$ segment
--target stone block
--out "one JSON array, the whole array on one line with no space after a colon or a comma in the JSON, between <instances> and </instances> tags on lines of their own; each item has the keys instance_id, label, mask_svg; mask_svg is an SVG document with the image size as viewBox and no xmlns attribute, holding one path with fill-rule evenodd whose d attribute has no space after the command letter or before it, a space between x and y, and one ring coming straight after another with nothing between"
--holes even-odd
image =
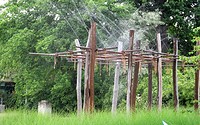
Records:
<instances>
[{"instance_id":1,"label":"stone block","mask_svg":"<svg viewBox=\"0 0 200 125\"><path fill-rule=\"evenodd\" d=\"M52 108L51 103L47 102L49 101L43 100L39 102L38 105L38 113L45 114L51 114L52 112Z\"/></svg>"},{"instance_id":2,"label":"stone block","mask_svg":"<svg viewBox=\"0 0 200 125\"><path fill-rule=\"evenodd\" d=\"M0 113L4 112L5 108L5 105L0 104Z\"/></svg>"}]
</instances>

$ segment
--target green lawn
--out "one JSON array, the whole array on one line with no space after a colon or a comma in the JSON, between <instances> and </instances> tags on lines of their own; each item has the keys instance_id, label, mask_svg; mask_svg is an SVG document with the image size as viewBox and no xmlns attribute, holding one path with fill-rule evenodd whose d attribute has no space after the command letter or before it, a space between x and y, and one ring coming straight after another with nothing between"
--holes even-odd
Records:
<instances>
[{"instance_id":1,"label":"green lawn","mask_svg":"<svg viewBox=\"0 0 200 125\"><path fill-rule=\"evenodd\" d=\"M194 112L190 112L184 111L175 112L172 110L166 110L166 109L161 112L154 111L148 112L150 111L137 111L136 113L130 114L129 115L123 112L118 112L115 116L110 113L105 112L101 112L90 114L85 115L77 116L73 114L69 114L65 116L63 115L59 115L55 114L51 115L41 115L36 113L38 112L28 111L9 111L0 114L0 125L162 125L162 121L164 121L169 125L200 125L200 115Z\"/></svg>"}]
</instances>

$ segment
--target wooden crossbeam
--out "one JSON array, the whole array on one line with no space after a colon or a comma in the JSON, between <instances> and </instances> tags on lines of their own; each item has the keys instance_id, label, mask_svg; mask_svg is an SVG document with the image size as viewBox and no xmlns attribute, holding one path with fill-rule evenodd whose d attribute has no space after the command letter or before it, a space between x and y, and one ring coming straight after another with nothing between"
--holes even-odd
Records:
<instances>
[{"instance_id":1,"label":"wooden crossbeam","mask_svg":"<svg viewBox=\"0 0 200 125\"><path fill-rule=\"evenodd\" d=\"M119 47L108 47L106 48L97 48L97 51L104 51L108 50L117 49Z\"/></svg>"},{"instance_id":2,"label":"wooden crossbeam","mask_svg":"<svg viewBox=\"0 0 200 125\"><path fill-rule=\"evenodd\" d=\"M90 50L92 48L88 47L80 46L76 46L76 48L79 48L85 50Z\"/></svg>"}]
</instances>

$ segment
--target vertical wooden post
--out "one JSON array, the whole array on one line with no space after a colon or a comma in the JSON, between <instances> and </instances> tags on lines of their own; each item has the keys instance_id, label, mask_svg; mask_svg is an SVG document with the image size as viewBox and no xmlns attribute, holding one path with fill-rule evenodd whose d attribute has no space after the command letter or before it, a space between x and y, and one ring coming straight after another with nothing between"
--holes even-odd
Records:
<instances>
[{"instance_id":1,"label":"vertical wooden post","mask_svg":"<svg viewBox=\"0 0 200 125\"><path fill-rule=\"evenodd\" d=\"M91 47L90 54L90 60L89 75L89 84L90 90L89 88L90 103L90 112L93 112L94 110L94 71L95 67L96 51L96 23L94 22L92 22L91 26L91 30L90 45L90 49Z\"/></svg>"},{"instance_id":2,"label":"vertical wooden post","mask_svg":"<svg viewBox=\"0 0 200 125\"><path fill-rule=\"evenodd\" d=\"M119 87L119 81L120 67L120 62L118 62L116 63L115 72L114 83L113 92L112 107L112 108L111 112L114 113L116 112L117 106L118 95ZM118 52L121 52L123 47L123 43L122 42L118 42Z\"/></svg>"},{"instance_id":3,"label":"vertical wooden post","mask_svg":"<svg viewBox=\"0 0 200 125\"><path fill-rule=\"evenodd\" d=\"M200 70L197 70L195 73L195 85L194 89L195 91L194 98L195 102L194 103L194 109L197 111L199 107L199 103L198 105L199 102L197 101L200 101L199 98L199 87L200 81L199 83L200 79Z\"/></svg>"},{"instance_id":4,"label":"vertical wooden post","mask_svg":"<svg viewBox=\"0 0 200 125\"><path fill-rule=\"evenodd\" d=\"M162 60L160 56L158 56L158 58L157 62L158 60L157 64L158 62L157 66L157 70L158 84L158 110L161 111L162 105ZM161 43L161 37L160 33L157 33L157 45L158 53L161 53L162 52Z\"/></svg>"},{"instance_id":5,"label":"vertical wooden post","mask_svg":"<svg viewBox=\"0 0 200 125\"><path fill-rule=\"evenodd\" d=\"M141 47L141 41L139 40L137 40L135 45L135 49L140 49Z\"/></svg>"},{"instance_id":6,"label":"vertical wooden post","mask_svg":"<svg viewBox=\"0 0 200 125\"><path fill-rule=\"evenodd\" d=\"M178 109L179 105L178 89L178 79L177 72L177 68L178 60L177 62L178 52L178 39L175 39L174 37L173 42L174 55L173 68L173 87L174 101L174 105L175 111Z\"/></svg>"},{"instance_id":7,"label":"vertical wooden post","mask_svg":"<svg viewBox=\"0 0 200 125\"><path fill-rule=\"evenodd\" d=\"M135 111L136 101L136 93L138 84L139 70L140 66L140 62L136 62L135 64L134 71L134 78L131 88L131 110L134 111Z\"/></svg>"},{"instance_id":8,"label":"vertical wooden post","mask_svg":"<svg viewBox=\"0 0 200 125\"><path fill-rule=\"evenodd\" d=\"M84 111L89 111L89 50L87 50L86 55L85 62L85 66L84 81L84 102L83 107ZM86 47L89 47L91 32L91 28L89 31L88 38L87 42Z\"/></svg>"},{"instance_id":9,"label":"vertical wooden post","mask_svg":"<svg viewBox=\"0 0 200 125\"><path fill-rule=\"evenodd\" d=\"M87 51L86 55L85 64L85 71L84 78L85 76L84 83L84 103L83 107L84 111L88 112L89 110L89 101L90 103L89 96L89 54Z\"/></svg>"},{"instance_id":10,"label":"vertical wooden post","mask_svg":"<svg viewBox=\"0 0 200 125\"><path fill-rule=\"evenodd\" d=\"M128 79L127 90L126 105L127 112L130 112L130 95L132 80L132 52L130 52L128 58ZM134 34L134 30L130 30L129 39L129 50L133 50L133 46Z\"/></svg>"},{"instance_id":11,"label":"vertical wooden post","mask_svg":"<svg viewBox=\"0 0 200 125\"><path fill-rule=\"evenodd\" d=\"M151 110L152 106L152 74L153 76L152 71L152 63L149 63L148 66L148 110Z\"/></svg>"},{"instance_id":12,"label":"vertical wooden post","mask_svg":"<svg viewBox=\"0 0 200 125\"><path fill-rule=\"evenodd\" d=\"M194 105L194 109L197 111L199 107L200 96L199 98L200 94L199 96L200 91L199 93L200 85L200 74L199 65L198 68L195 73L195 83L194 94L194 98L195 102ZM200 50L198 50L197 55L197 56L200 55ZM198 41L197 44L197 46L200 46L200 41Z\"/></svg>"},{"instance_id":13,"label":"vertical wooden post","mask_svg":"<svg viewBox=\"0 0 200 125\"><path fill-rule=\"evenodd\" d=\"M148 64L148 110L151 110L152 109L153 97L152 90L153 76L153 72L152 71L153 67L152 62ZM146 46L146 49L149 49L149 46Z\"/></svg>"},{"instance_id":14,"label":"vertical wooden post","mask_svg":"<svg viewBox=\"0 0 200 125\"><path fill-rule=\"evenodd\" d=\"M81 89L81 85L82 71L82 59L78 59L77 70L77 83L76 87L77 93L77 113L79 116L82 112L82 100ZM75 45L78 46L80 46L79 40L77 38L75 41ZM77 48L77 50L80 50L80 48ZM82 53L77 53L80 54Z\"/></svg>"},{"instance_id":15,"label":"vertical wooden post","mask_svg":"<svg viewBox=\"0 0 200 125\"><path fill-rule=\"evenodd\" d=\"M134 111L135 111L136 103L136 94L138 83L139 72L140 66L140 62L136 62L135 64L134 71L134 79L132 84L131 85L131 96L130 99L131 97L130 101L131 105L131 110ZM140 41L137 41L135 47L135 49L140 49Z\"/></svg>"}]
</instances>

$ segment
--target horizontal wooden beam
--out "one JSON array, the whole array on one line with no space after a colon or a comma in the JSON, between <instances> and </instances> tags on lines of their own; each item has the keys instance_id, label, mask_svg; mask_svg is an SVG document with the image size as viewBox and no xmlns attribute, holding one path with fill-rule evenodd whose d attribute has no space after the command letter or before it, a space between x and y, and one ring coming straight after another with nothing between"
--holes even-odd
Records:
<instances>
[{"instance_id":1,"label":"horizontal wooden beam","mask_svg":"<svg viewBox=\"0 0 200 125\"><path fill-rule=\"evenodd\" d=\"M55 56L57 54L53 53L37 53L29 52L30 55L34 55L45 56Z\"/></svg>"},{"instance_id":2,"label":"horizontal wooden beam","mask_svg":"<svg viewBox=\"0 0 200 125\"><path fill-rule=\"evenodd\" d=\"M90 47L78 46L75 47L78 48L86 50L91 49Z\"/></svg>"},{"instance_id":3,"label":"horizontal wooden beam","mask_svg":"<svg viewBox=\"0 0 200 125\"><path fill-rule=\"evenodd\" d=\"M97 51L104 51L108 50L117 49L117 47L108 47L106 48L98 48Z\"/></svg>"}]
</instances>

